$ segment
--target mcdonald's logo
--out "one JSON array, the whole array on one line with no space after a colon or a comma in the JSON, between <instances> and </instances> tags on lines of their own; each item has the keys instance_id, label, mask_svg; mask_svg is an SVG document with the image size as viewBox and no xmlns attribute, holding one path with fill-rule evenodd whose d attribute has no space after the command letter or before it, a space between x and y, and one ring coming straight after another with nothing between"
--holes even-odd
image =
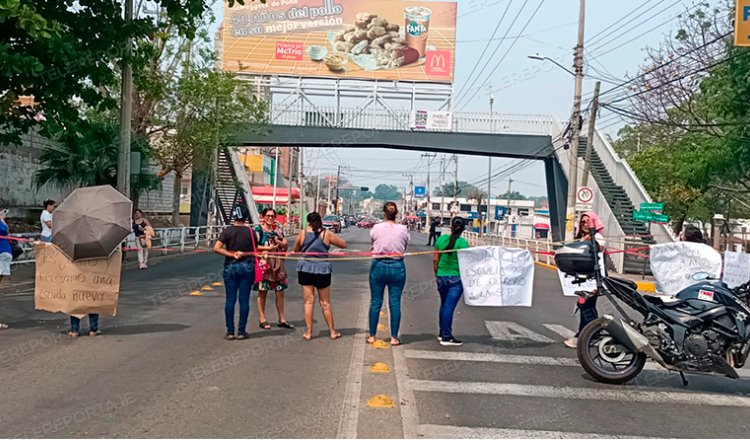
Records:
<instances>
[{"instance_id":1,"label":"mcdonald's logo","mask_svg":"<svg viewBox=\"0 0 750 440\"><path fill-rule=\"evenodd\" d=\"M426 51L426 75L431 76L450 77L452 72L451 51L443 50L438 51Z\"/></svg>"}]
</instances>

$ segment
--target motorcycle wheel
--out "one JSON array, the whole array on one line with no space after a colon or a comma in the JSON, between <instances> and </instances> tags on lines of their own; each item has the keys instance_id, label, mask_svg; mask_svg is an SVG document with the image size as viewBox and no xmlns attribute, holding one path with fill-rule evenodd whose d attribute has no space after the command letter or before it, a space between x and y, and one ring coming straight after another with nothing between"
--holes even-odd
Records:
<instances>
[{"instance_id":1,"label":"motorcycle wheel","mask_svg":"<svg viewBox=\"0 0 750 440\"><path fill-rule=\"evenodd\" d=\"M612 384L621 384L629 381L637 376L644 367L646 360L646 354L631 351L615 341L605 328L606 320L601 318L588 324L579 335L577 347L578 358L585 371L597 381Z\"/></svg>"}]
</instances>

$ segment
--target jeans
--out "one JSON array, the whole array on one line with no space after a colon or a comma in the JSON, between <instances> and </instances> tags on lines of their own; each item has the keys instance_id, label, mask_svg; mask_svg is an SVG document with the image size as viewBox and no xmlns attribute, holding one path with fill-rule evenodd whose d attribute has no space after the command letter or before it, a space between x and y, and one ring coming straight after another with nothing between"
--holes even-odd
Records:
<instances>
[{"instance_id":1,"label":"jeans","mask_svg":"<svg viewBox=\"0 0 750 440\"><path fill-rule=\"evenodd\" d=\"M460 276L437 276L437 286L441 301L439 312L439 319L440 335L442 339L453 338L452 330L453 316L456 308L463 293L463 286L461 282Z\"/></svg>"},{"instance_id":2,"label":"jeans","mask_svg":"<svg viewBox=\"0 0 750 440\"><path fill-rule=\"evenodd\" d=\"M254 282L254 263L242 262L240 263L233 263L225 266L223 272L223 278L226 292L225 313L225 320L228 334L234 334L235 330L234 321L235 304L239 299L239 322L238 331L241 333L246 331L249 312L249 304L251 289Z\"/></svg>"},{"instance_id":3,"label":"jeans","mask_svg":"<svg viewBox=\"0 0 750 440\"><path fill-rule=\"evenodd\" d=\"M99 329L99 314L89 314L89 332L97 332ZM70 316L71 326L71 332L76 333L80 333L80 325L81 319L74 316Z\"/></svg>"},{"instance_id":4,"label":"jeans","mask_svg":"<svg viewBox=\"0 0 750 440\"><path fill-rule=\"evenodd\" d=\"M50 236L40 236L40 240L43 242L51 242L52 236L51 238L51 234Z\"/></svg>"},{"instance_id":5,"label":"jeans","mask_svg":"<svg viewBox=\"0 0 750 440\"><path fill-rule=\"evenodd\" d=\"M578 333L574 336L578 337L583 328L591 322L598 319L598 313L596 308L597 296L591 296L583 303L578 303L578 309L580 313L579 326Z\"/></svg>"},{"instance_id":6,"label":"jeans","mask_svg":"<svg viewBox=\"0 0 750 440\"><path fill-rule=\"evenodd\" d=\"M390 325L391 337L396 338L400 327L401 311L401 300L402 294L406 281L406 270L404 260L386 259L382 258L380 259L374 259L371 266L369 282L370 286L371 300L369 315L369 334L372 336L376 335L379 316L381 310L386 286L388 289L388 299L390 315Z\"/></svg>"},{"instance_id":7,"label":"jeans","mask_svg":"<svg viewBox=\"0 0 750 440\"><path fill-rule=\"evenodd\" d=\"M429 235L428 242L427 246L432 246L436 243L437 239L440 235L440 233L438 232L430 232Z\"/></svg>"}]
</instances>

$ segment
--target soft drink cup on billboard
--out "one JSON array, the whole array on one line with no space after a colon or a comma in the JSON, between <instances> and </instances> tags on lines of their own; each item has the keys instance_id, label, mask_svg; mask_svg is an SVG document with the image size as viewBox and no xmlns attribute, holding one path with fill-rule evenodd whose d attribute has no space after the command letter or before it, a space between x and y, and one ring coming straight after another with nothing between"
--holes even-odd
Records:
<instances>
[{"instance_id":1,"label":"soft drink cup on billboard","mask_svg":"<svg viewBox=\"0 0 750 440\"><path fill-rule=\"evenodd\" d=\"M432 12L429 8L418 6L411 6L404 9L405 21L405 41L406 45L413 48L418 51L420 58L425 56L428 34L430 20Z\"/></svg>"}]
</instances>

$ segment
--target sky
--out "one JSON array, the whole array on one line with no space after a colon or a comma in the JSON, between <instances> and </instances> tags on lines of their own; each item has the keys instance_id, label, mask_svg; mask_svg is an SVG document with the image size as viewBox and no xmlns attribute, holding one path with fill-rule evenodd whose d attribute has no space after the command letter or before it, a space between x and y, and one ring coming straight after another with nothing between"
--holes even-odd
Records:
<instances>
[{"instance_id":1,"label":"sky","mask_svg":"<svg viewBox=\"0 0 750 440\"><path fill-rule=\"evenodd\" d=\"M573 76L548 61L531 60L527 56L537 54L553 59L572 70L573 49L576 44L579 0L458 0L458 13L453 111L489 113L490 84L494 90L494 111L500 113L553 115L560 121L566 121L571 114L574 86ZM637 73L645 58L644 47L657 45L678 28L677 16L695 6L695 0L588 0L586 6L583 98L582 109L589 105L596 76L610 82L601 82L603 91ZM340 149L326 151L306 149L306 174L335 173L339 164L343 174L356 185L374 187L381 182L406 187L412 178L415 185L425 185L427 177L427 159L417 152L376 149ZM527 195L546 195L544 169L541 163L532 163L512 175L512 189ZM488 167L488 158L461 155L458 166L459 180L481 183L484 190ZM613 137L624 122L607 111L599 113L598 128ZM508 189L508 177L492 181L492 195L502 194ZM496 158L492 160L493 173L502 170L516 161ZM432 162L432 187L439 179L439 159ZM499 28L498 22L507 6L509 11ZM215 9L219 18L224 14L220 2ZM447 169L446 180L452 179L453 165ZM495 40L488 41L497 27ZM519 10L519 15L513 26L509 27Z\"/></svg>"}]
</instances>

